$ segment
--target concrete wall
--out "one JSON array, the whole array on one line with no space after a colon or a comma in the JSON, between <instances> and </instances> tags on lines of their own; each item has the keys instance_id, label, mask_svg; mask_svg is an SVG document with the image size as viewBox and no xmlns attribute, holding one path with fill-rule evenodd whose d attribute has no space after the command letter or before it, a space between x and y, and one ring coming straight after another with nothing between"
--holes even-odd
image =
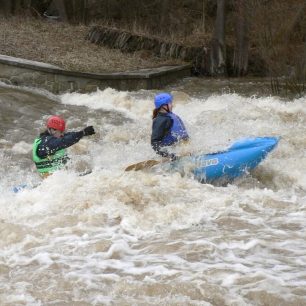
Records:
<instances>
[{"instance_id":1,"label":"concrete wall","mask_svg":"<svg viewBox=\"0 0 306 306\"><path fill-rule=\"evenodd\" d=\"M65 70L53 65L6 56L0 54L0 81L14 85L42 88L56 94L75 91L84 92L89 92L94 91L98 88L103 89L110 87L115 89L129 91L143 89L158 89L178 79L191 75L191 65L175 66L168 66L150 69L144 69L133 72L112 73L98 74L75 72Z\"/></svg>"},{"instance_id":2,"label":"concrete wall","mask_svg":"<svg viewBox=\"0 0 306 306\"><path fill-rule=\"evenodd\" d=\"M85 38L94 44L106 46L112 49L118 49L124 52L130 52L132 53L139 50L147 50L156 56L163 58L171 58L180 59L186 62L192 63L192 68L195 74L206 75L210 75L211 68L210 53L210 45L201 45L201 41L197 42L200 46L193 47L177 43L165 41L159 38L148 36L139 35L117 29L99 26L92 26Z\"/></svg>"}]
</instances>

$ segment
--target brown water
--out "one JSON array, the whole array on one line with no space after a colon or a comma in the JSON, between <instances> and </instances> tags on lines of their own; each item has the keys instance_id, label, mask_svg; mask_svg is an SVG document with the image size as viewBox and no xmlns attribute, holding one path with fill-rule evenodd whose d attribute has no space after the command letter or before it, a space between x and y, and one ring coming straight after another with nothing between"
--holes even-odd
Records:
<instances>
[{"instance_id":1,"label":"brown water","mask_svg":"<svg viewBox=\"0 0 306 306\"><path fill-rule=\"evenodd\" d=\"M127 165L155 157L149 144L153 91L121 92L110 89L89 94L68 94L60 96L12 87L0 87L0 156L1 160L0 233L0 305L234 305L306 305L306 174L306 124L305 98L290 101L266 95L267 85L255 80L240 81L194 79L190 78L169 87L175 97L174 111L183 118L192 137L190 149L196 152L211 152L225 148L236 139L251 136L282 136L279 146L253 173L225 187L201 184L191 178L159 171L123 172ZM42 182L32 167L31 150L33 140L43 128L47 116L55 113L63 115L68 122L69 129L77 130L91 124L95 126L97 134L90 138L83 139L68 151L73 160L68 171L59 171ZM14 193L11 188L22 183L39 186ZM80 177L78 172L93 169L91 174Z\"/></svg>"}]
</instances>

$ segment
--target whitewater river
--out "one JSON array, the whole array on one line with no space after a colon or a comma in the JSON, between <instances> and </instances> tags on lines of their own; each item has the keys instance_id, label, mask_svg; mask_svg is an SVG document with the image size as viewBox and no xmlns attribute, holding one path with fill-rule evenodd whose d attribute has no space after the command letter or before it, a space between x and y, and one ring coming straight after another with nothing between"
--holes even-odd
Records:
<instances>
[{"instance_id":1,"label":"whitewater river","mask_svg":"<svg viewBox=\"0 0 306 306\"><path fill-rule=\"evenodd\" d=\"M0 85L0 236L0 306L30 305L74 306L97 305L306 305L306 98L291 100L265 95L265 86L254 81L208 81L204 79L186 79L165 89L174 93L175 100L174 111L182 117L192 138L189 149L194 152L212 152L225 149L235 140L250 136L281 136L280 144L253 173L227 186L201 184L190 177L161 171L125 172L125 166L156 157L150 146L152 101L156 91L121 92L112 89L86 94L73 93L56 96L49 93ZM83 139L68 150L72 160L68 171L60 171L42 181L36 173L31 160L31 149L34 138L43 130L46 119L50 114L61 114L67 121L69 130L77 130L93 124L98 134ZM15 193L11 191L13 187L23 183L38 187ZM77 174L92 169L91 174L82 177Z\"/></svg>"}]
</instances>

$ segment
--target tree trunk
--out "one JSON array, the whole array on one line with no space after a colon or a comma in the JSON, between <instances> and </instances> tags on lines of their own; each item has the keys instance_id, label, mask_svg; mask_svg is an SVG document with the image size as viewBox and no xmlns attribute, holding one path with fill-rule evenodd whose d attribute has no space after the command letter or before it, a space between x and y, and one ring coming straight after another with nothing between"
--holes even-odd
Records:
<instances>
[{"instance_id":1,"label":"tree trunk","mask_svg":"<svg viewBox=\"0 0 306 306\"><path fill-rule=\"evenodd\" d=\"M244 0L237 0L236 3L237 14L236 25L236 43L234 51L233 66L233 72L234 76L243 76L247 74L248 68L249 43L249 35L248 37L249 29L249 23L247 17L247 8L246 4Z\"/></svg>"},{"instance_id":2,"label":"tree trunk","mask_svg":"<svg viewBox=\"0 0 306 306\"><path fill-rule=\"evenodd\" d=\"M163 0L161 4L161 12L160 27L161 25L160 31L164 33L168 33L171 31L170 26L169 18L170 14L170 5L169 0Z\"/></svg>"},{"instance_id":3,"label":"tree trunk","mask_svg":"<svg viewBox=\"0 0 306 306\"><path fill-rule=\"evenodd\" d=\"M85 25L89 24L88 23L88 0L84 0L84 3L83 4L84 8L82 16L82 20Z\"/></svg>"},{"instance_id":4,"label":"tree trunk","mask_svg":"<svg viewBox=\"0 0 306 306\"><path fill-rule=\"evenodd\" d=\"M207 0L202 0L202 29L203 33L207 32L204 30L206 29L205 24L206 23L205 16L205 1Z\"/></svg>"},{"instance_id":5,"label":"tree trunk","mask_svg":"<svg viewBox=\"0 0 306 306\"><path fill-rule=\"evenodd\" d=\"M288 40L290 35L294 30L294 27L297 25L301 18L305 17L306 11L306 2L303 2L298 8L294 17L291 21L287 27L285 35L285 39Z\"/></svg>"},{"instance_id":6,"label":"tree trunk","mask_svg":"<svg viewBox=\"0 0 306 306\"><path fill-rule=\"evenodd\" d=\"M215 76L218 75L226 75L226 62L225 57L226 59L225 38L225 0L217 0L217 13L214 32L211 44L211 51L210 60L211 58L210 71L211 75Z\"/></svg>"},{"instance_id":7,"label":"tree trunk","mask_svg":"<svg viewBox=\"0 0 306 306\"><path fill-rule=\"evenodd\" d=\"M67 13L65 5L65 0L53 0L53 3L52 3L56 8L59 14L59 16L62 21L66 21L68 20L67 15Z\"/></svg>"},{"instance_id":8,"label":"tree trunk","mask_svg":"<svg viewBox=\"0 0 306 306\"><path fill-rule=\"evenodd\" d=\"M1 14L5 16L9 15L13 13L12 8L12 1L10 0L0 0L0 14Z\"/></svg>"}]
</instances>

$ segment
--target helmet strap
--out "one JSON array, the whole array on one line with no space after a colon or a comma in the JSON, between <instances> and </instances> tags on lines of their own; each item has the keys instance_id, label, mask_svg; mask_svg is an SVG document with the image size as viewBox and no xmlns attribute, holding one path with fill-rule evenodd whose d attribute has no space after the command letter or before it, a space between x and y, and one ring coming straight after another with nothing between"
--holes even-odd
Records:
<instances>
[{"instance_id":1,"label":"helmet strap","mask_svg":"<svg viewBox=\"0 0 306 306\"><path fill-rule=\"evenodd\" d=\"M166 112L170 112L169 106L170 105L166 104L162 106L161 105L161 109L165 110Z\"/></svg>"},{"instance_id":2,"label":"helmet strap","mask_svg":"<svg viewBox=\"0 0 306 306\"><path fill-rule=\"evenodd\" d=\"M52 128L48 128L48 131L50 135L54 136L54 134L56 130Z\"/></svg>"}]
</instances>

